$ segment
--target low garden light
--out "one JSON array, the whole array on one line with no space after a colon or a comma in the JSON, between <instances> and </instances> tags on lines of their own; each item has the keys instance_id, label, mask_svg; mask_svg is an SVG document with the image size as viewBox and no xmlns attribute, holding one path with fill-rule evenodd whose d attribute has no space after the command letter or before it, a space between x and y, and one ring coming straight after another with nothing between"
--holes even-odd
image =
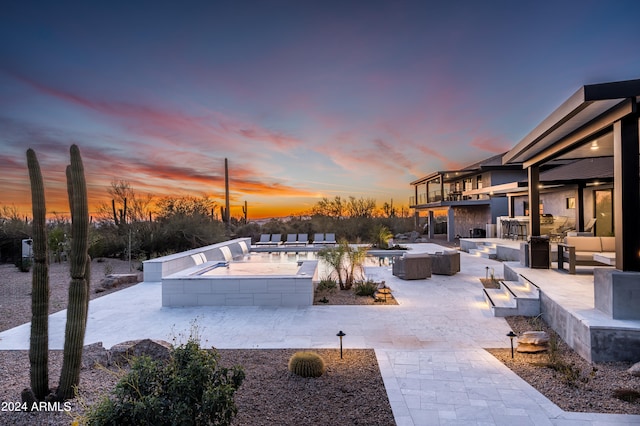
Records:
<instances>
[{"instance_id":1,"label":"low garden light","mask_svg":"<svg viewBox=\"0 0 640 426\"><path fill-rule=\"evenodd\" d=\"M343 356L343 349L342 340L345 335L346 335L341 329L337 335L335 336L338 336L340 340L340 357L342 360Z\"/></svg>"},{"instance_id":2,"label":"low garden light","mask_svg":"<svg viewBox=\"0 0 640 426\"><path fill-rule=\"evenodd\" d=\"M511 346L511 357L513 360L514 356L514 348L513 341L514 337L518 337L517 336L513 331L510 331L506 336L510 338Z\"/></svg>"}]
</instances>

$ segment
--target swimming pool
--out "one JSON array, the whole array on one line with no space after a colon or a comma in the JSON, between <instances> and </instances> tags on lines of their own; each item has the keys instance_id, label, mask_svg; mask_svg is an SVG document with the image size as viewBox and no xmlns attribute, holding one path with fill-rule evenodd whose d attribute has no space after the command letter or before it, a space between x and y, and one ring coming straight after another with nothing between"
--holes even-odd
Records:
<instances>
[{"instance_id":1,"label":"swimming pool","mask_svg":"<svg viewBox=\"0 0 640 426\"><path fill-rule=\"evenodd\" d=\"M318 262L314 256L280 253L274 254L264 253L256 254L248 253L234 260L219 260L207 261L186 269L162 277L162 305L168 307L195 306L300 306L313 305L314 285L318 280Z\"/></svg>"}]
</instances>

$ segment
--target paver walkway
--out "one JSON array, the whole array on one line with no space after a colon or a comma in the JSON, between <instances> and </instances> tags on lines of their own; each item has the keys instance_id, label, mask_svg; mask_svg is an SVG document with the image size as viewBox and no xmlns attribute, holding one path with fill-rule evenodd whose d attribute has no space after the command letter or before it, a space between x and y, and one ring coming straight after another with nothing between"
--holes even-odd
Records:
<instances>
[{"instance_id":1,"label":"paver walkway","mask_svg":"<svg viewBox=\"0 0 640 426\"><path fill-rule=\"evenodd\" d=\"M344 330L344 348L374 348L397 425L587 425L640 424L640 416L611 415L564 412L485 351L485 347L507 347L509 327L504 319L493 317L483 299L479 277L484 277L487 265L500 275L501 263L461 253L461 272L452 277L435 275L429 280L405 281L394 278L387 267L367 267L368 275L386 280L399 302L399 306L315 306L295 308L273 307L209 307L165 308L161 306L161 283L143 283L91 301L86 339L86 344L101 341L106 348L126 340L148 338L171 340L172 336L189 331L191 323L195 318L204 344L221 348L334 348L338 346L337 331ZM0 333L0 349L28 349L29 323ZM66 310L50 316L50 348L62 350ZM431 243L412 246L415 251L436 251L442 248Z\"/></svg>"}]
</instances>

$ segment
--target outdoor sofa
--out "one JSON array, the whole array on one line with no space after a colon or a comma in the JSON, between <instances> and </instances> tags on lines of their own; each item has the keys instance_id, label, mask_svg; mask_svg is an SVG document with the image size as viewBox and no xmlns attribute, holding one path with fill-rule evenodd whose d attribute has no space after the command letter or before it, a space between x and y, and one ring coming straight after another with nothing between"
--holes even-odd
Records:
<instances>
[{"instance_id":1,"label":"outdoor sofa","mask_svg":"<svg viewBox=\"0 0 640 426\"><path fill-rule=\"evenodd\" d=\"M576 265L582 265L593 266L602 265L602 263L594 260L594 254L601 253L615 253L615 237L581 236L566 236L563 243L558 243L558 269L564 269L564 262L569 263L569 274L576 274Z\"/></svg>"}]
</instances>

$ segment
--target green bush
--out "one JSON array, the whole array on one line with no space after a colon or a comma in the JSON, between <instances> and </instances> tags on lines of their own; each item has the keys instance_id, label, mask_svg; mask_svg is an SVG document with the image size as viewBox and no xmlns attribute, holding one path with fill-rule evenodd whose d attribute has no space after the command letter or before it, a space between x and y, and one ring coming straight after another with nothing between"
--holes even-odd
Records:
<instances>
[{"instance_id":1,"label":"green bush","mask_svg":"<svg viewBox=\"0 0 640 426\"><path fill-rule=\"evenodd\" d=\"M32 262L30 258L22 258L16 262L16 266L18 267L21 272L29 272L31 268L32 264Z\"/></svg>"},{"instance_id":2,"label":"green bush","mask_svg":"<svg viewBox=\"0 0 640 426\"><path fill-rule=\"evenodd\" d=\"M299 376L307 378L310 377L319 377L324 373L325 369L324 361L320 355L314 352L303 351L301 352L296 352L290 359L288 365L288 370Z\"/></svg>"},{"instance_id":3,"label":"green bush","mask_svg":"<svg viewBox=\"0 0 640 426\"><path fill-rule=\"evenodd\" d=\"M363 281L356 283L355 288L355 294L359 296L369 296L373 297L376 291L377 291L378 283L370 280L366 280L368 281Z\"/></svg>"},{"instance_id":4,"label":"green bush","mask_svg":"<svg viewBox=\"0 0 640 426\"><path fill-rule=\"evenodd\" d=\"M323 279L318 283L317 287L317 291L322 292L320 291L324 291L333 292L337 287L337 283L335 280L328 278L324 279Z\"/></svg>"},{"instance_id":5,"label":"green bush","mask_svg":"<svg viewBox=\"0 0 640 426\"><path fill-rule=\"evenodd\" d=\"M174 349L168 362L155 361L148 357L140 357L133 360L131 371L120 380L112 392L112 398L106 397L94 406L90 407L86 415L86 423L90 425L120 425L124 424L147 425L229 425L237 412L234 400L234 394L244 380L245 374L242 368L238 366L228 369L219 366L219 355L213 350L202 350L196 340L190 339L187 343Z\"/></svg>"}]
</instances>

